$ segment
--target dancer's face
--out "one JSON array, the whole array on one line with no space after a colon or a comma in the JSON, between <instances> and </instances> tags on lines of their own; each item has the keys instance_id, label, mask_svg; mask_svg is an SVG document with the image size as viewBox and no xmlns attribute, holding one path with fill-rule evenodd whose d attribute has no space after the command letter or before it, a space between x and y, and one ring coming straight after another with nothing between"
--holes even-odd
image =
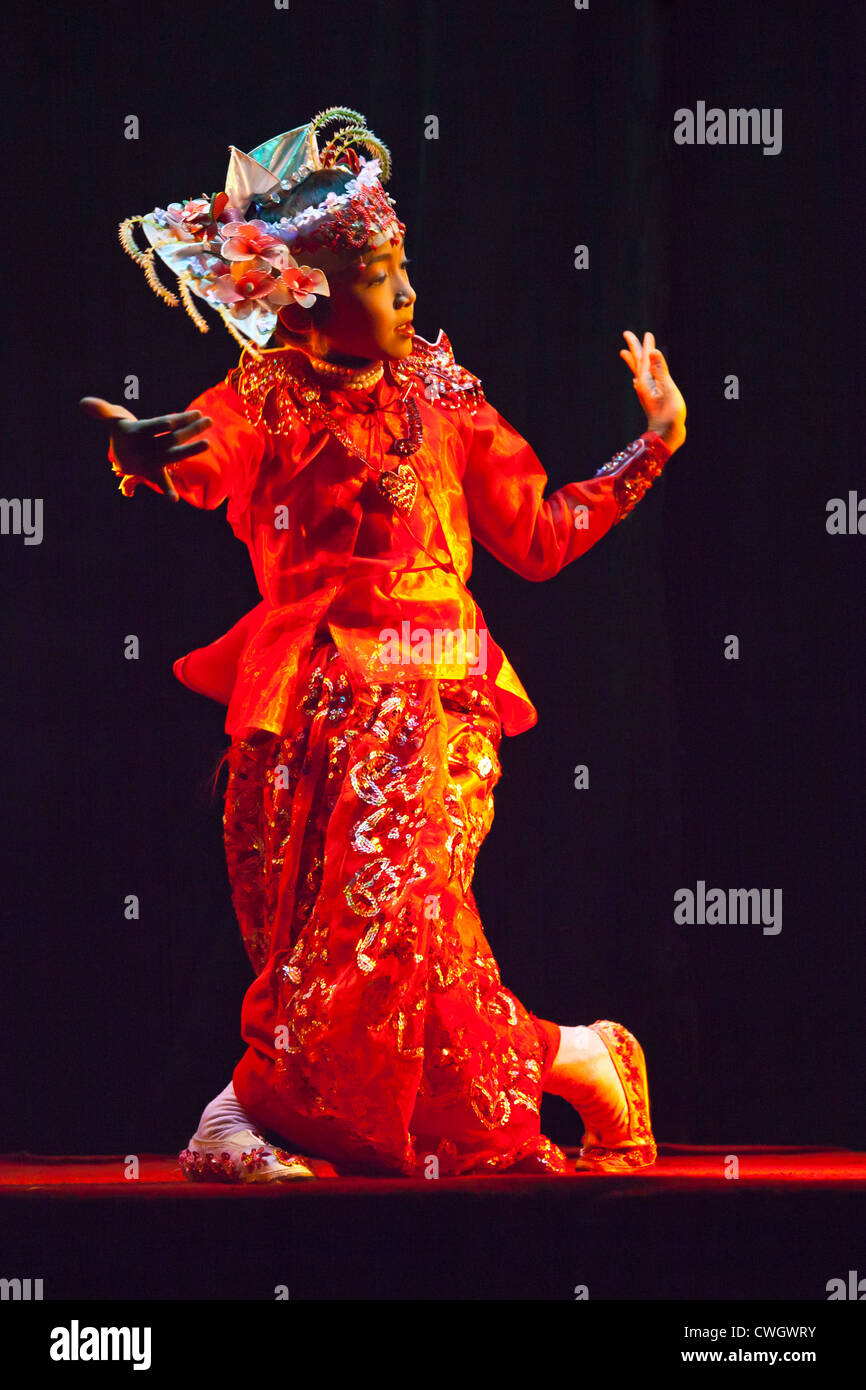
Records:
<instances>
[{"instance_id":1,"label":"dancer's face","mask_svg":"<svg viewBox=\"0 0 866 1390\"><path fill-rule=\"evenodd\" d=\"M363 364L388 358L401 359L412 352L412 334L398 331L398 326L411 321L416 296L408 278L403 237L394 246L389 242L350 257L338 257L326 250L298 255L299 262L322 269L328 278L330 297L320 297L315 326L304 337L312 352L332 360ZM279 316L285 326L296 331L312 323L310 315L298 306L289 306Z\"/></svg>"}]
</instances>

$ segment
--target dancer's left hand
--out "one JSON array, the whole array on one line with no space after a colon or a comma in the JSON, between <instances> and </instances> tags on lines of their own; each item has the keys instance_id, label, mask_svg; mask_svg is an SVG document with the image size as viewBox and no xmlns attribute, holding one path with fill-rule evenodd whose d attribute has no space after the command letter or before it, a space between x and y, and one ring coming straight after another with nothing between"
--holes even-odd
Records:
<instances>
[{"instance_id":1,"label":"dancer's left hand","mask_svg":"<svg viewBox=\"0 0 866 1390\"><path fill-rule=\"evenodd\" d=\"M663 354L656 348L654 336L651 332L645 332L642 343L630 330L622 333L630 348L620 350L620 355L633 373L635 391L647 417L647 428L658 434L671 452L680 447L686 438L685 420L686 416L685 401L670 374Z\"/></svg>"}]
</instances>

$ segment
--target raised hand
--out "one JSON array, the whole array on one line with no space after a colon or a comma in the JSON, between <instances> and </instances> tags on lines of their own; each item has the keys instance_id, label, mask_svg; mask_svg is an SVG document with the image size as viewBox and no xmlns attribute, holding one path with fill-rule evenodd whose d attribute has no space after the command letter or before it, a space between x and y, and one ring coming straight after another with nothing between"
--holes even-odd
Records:
<instances>
[{"instance_id":1,"label":"raised hand","mask_svg":"<svg viewBox=\"0 0 866 1390\"><path fill-rule=\"evenodd\" d=\"M144 480L159 487L174 503L180 499L170 477L171 467L186 457L208 450L208 443L204 440L186 442L212 424L211 419L196 410L139 420L124 407L96 397L84 397L79 402L80 408L87 414L106 421L109 425L112 449L124 473L132 478L129 496L134 490L136 481Z\"/></svg>"},{"instance_id":2,"label":"raised hand","mask_svg":"<svg viewBox=\"0 0 866 1390\"><path fill-rule=\"evenodd\" d=\"M634 384L640 403L647 417L647 427L657 433L671 451L680 447L686 436L685 422L686 410L684 399L672 378L663 355L656 347L653 333L645 332L642 343L632 332L625 331L623 335L630 347L620 350L620 355L632 372Z\"/></svg>"}]
</instances>

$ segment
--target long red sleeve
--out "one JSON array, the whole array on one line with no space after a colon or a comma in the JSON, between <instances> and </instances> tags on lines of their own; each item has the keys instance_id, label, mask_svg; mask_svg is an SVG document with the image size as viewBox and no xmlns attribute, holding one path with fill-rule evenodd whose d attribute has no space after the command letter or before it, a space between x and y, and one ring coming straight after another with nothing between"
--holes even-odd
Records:
<instances>
[{"instance_id":1,"label":"long red sleeve","mask_svg":"<svg viewBox=\"0 0 866 1390\"><path fill-rule=\"evenodd\" d=\"M486 400L474 414L463 482L471 534L501 562L525 578L538 582L552 577L601 539L617 520L621 508L616 493L616 472L565 485L545 498L548 477L533 449ZM659 437L650 431L640 438L651 440L654 448L669 456Z\"/></svg>"}]
</instances>

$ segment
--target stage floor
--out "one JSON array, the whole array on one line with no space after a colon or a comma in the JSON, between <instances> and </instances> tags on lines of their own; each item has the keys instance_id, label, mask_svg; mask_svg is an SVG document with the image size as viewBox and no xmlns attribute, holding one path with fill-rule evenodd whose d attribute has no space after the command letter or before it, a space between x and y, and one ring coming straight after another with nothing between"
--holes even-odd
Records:
<instances>
[{"instance_id":1,"label":"stage floor","mask_svg":"<svg viewBox=\"0 0 866 1390\"><path fill-rule=\"evenodd\" d=\"M838 1149L729 1147L714 1148L662 1145L654 1168L626 1176L581 1173L563 1177L491 1175L444 1179L326 1177L267 1186L185 1182L173 1156L138 1154L139 1177L124 1177L124 1156L0 1155L3 1277L43 1278L45 1299L274 1299L277 1287L300 1299L575 1299L582 1287L597 1299L827 1299L828 1281L866 1273L862 1235L866 1208L866 1154ZM732 1154L738 1157L739 1177L726 1177Z\"/></svg>"},{"instance_id":2,"label":"stage floor","mask_svg":"<svg viewBox=\"0 0 866 1390\"><path fill-rule=\"evenodd\" d=\"M313 1167L329 1192L402 1192L413 1189L484 1187L506 1180L512 1190L516 1187L531 1189L566 1182L618 1187L623 1181L631 1191L656 1191L672 1186L680 1190L726 1187L735 1182L744 1187L794 1183L801 1188L866 1186L866 1153L818 1148L777 1148L732 1146L717 1148L660 1145L660 1156L654 1167L621 1177L581 1172L562 1177L495 1174L436 1180L381 1177L338 1177L330 1163L314 1160ZM86 1195L94 1189L102 1196L122 1194L137 1201L157 1191L161 1197L176 1196L191 1200L214 1195L246 1198L263 1195L264 1186L186 1182L173 1155L139 1154L138 1178L127 1177L128 1160L118 1155L74 1156L0 1155L0 1200L21 1191L45 1195ZM292 1200L314 1198L324 1189L310 1179L266 1185L268 1195L275 1192ZM737 1157L738 1177L726 1176L732 1168L731 1156ZM577 1158L577 1149L564 1149L570 1158Z\"/></svg>"}]
</instances>

